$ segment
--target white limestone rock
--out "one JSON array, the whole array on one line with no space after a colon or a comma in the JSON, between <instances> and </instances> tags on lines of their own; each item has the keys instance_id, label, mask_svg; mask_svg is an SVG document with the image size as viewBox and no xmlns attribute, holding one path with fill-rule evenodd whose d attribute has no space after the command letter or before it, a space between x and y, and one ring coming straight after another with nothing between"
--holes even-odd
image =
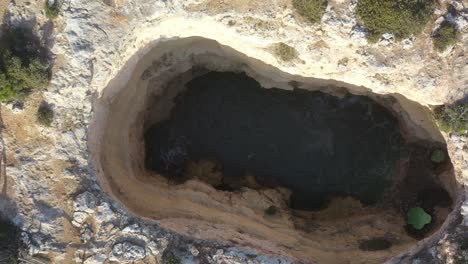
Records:
<instances>
[{"instance_id":1,"label":"white limestone rock","mask_svg":"<svg viewBox=\"0 0 468 264\"><path fill-rule=\"evenodd\" d=\"M93 213L95 208L96 208L96 199L94 195L89 192L85 192L77 196L74 203L75 212L80 212Z\"/></svg>"},{"instance_id":2,"label":"white limestone rock","mask_svg":"<svg viewBox=\"0 0 468 264\"><path fill-rule=\"evenodd\" d=\"M126 241L124 242L115 244L113 247L111 255L109 259L112 261L134 261L142 259L146 257L146 252L145 248L135 244Z\"/></svg>"},{"instance_id":3,"label":"white limestone rock","mask_svg":"<svg viewBox=\"0 0 468 264\"><path fill-rule=\"evenodd\" d=\"M167 238L163 237L164 238L159 238L155 240L153 240L148 243L147 244L147 248L150 250L151 254L155 256L162 255L162 254L166 249L169 243Z\"/></svg>"}]
</instances>

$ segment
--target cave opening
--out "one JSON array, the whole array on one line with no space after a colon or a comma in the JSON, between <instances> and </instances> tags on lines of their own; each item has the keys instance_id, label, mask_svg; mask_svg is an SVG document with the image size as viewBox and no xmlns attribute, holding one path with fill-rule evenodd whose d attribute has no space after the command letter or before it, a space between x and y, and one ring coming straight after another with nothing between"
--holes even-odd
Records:
<instances>
[{"instance_id":1,"label":"cave opening","mask_svg":"<svg viewBox=\"0 0 468 264\"><path fill-rule=\"evenodd\" d=\"M157 40L135 54L106 86L101 97L96 103L88 141L94 168L102 188L137 216L156 221L163 228L197 239L233 242L237 245L248 245L269 254L283 254L314 263L332 263L357 262L380 263L389 259L398 260L413 247L432 243L456 218L461 199L460 185L448 153L444 137L433 120L430 109L405 95L332 79L324 79L292 68L288 72L212 40L198 37Z\"/></svg>"},{"instance_id":2,"label":"cave opening","mask_svg":"<svg viewBox=\"0 0 468 264\"><path fill-rule=\"evenodd\" d=\"M256 189L283 187L291 191L289 204L292 209L304 211L324 210L332 205L334 199L352 198L364 206L392 207L404 217L410 209L419 206L435 218L440 217L435 210L439 207L448 208L452 202L447 192L437 181L435 175L440 168L446 165L446 160L435 162L430 159L434 150L446 155L445 146L432 142L407 142L402 132L398 118L382 104L368 97L347 93L339 97L319 91L309 91L296 88L291 91L275 88L265 89L255 80L244 73L222 72L208 72L189 81L185 89L174 97L173 106L167 118L149 126L145 133L145 167L162 175L175 185L194 179L207 183L219 190L237 191L245 187ZM410 235L421 238L435 225L430 223L420 230L410 225L406 227Z\"/></svg>"}]
</instances>

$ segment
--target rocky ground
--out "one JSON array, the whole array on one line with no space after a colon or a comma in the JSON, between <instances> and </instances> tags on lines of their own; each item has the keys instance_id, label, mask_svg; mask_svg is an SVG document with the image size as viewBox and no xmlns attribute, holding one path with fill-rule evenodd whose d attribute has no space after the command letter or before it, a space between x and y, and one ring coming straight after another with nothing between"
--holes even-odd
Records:
<instances>
[{"instance_id":1,"label":"rocky ground","mask_svg":"<svg viewBox=\"0 0 468 264\"><path fill-rule=\"evenodd\" d=\"M240 248L229 242L216 242L191 239L160 228L157 224L139 218L131 214L101 190L91 166L87 143L87 129L93 114L93 101L101 95L107 84L134 53L155 39L190 36L203 36L211 38L289 73L327 79L333 79L370 88L376 93L399 93L426 106L450 103L466 97L468 93L468 2L452 0L443 2L444 8L438 9L422 35L399 42L389 33L376 44L367 43L364 30L359 25L354 14L355 0L331 0L321 23L311 26L298 16L289 0L264 1L182 0L163 1L155 0L63 0L60 16L52 21L46 18L42 0L0 2L0 13L6 10L2 20L6 23L33 27L53 54L53 75L48 90L34 93L24 106L2 105L2 168L0 210L23 230L21 237L25 245L20 258L33 263L160 263L161 259L186 262L215 263L288 263L293 261L284 257L261 254L254 249ZM468 263L468 200L458 208L457 224L449 228L446 234L428 247L416 248L402 255L400 263ZM468 180L468 139L454 134L444 134L459 182L463 184ZM430 35L445 19L453 21L461 32L458 43L441 54L433 50ZM53 106L55 117L51 127L42 127L35 123L35 111L43 99ZM283 42L298 49L299 58L291 62L283 62L275 56L271 46L278 42ZM459 11L457 16L446 15L446 8L450 5Z\"/></svg>"}]
</instances>

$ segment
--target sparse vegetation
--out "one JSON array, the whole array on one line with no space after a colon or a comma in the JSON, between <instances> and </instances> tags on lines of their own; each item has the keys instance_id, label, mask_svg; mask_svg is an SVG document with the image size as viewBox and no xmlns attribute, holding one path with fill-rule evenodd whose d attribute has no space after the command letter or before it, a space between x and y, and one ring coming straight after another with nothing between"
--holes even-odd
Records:
<instances>
[{"instance_id":1,"label":"sparse vegetation","mask_svg":"<svg viewBox=\"0 0 468 264\"><path fill-rule=\"evenodd\" d=\"M369 31L368 40L371 42L376 42L385 33L391 33L395 35L396 39L402 39L408 37L413 34L417 34L421 32L431 16L435 7L435 4L433 0L359 0L356 9L357 15L365 27Z\"/></svg>"},{"instance_id":2,"label":"sparse vegetation","mask_svg":"<svg viewBox=\"0 0 468 264\"><path fill-rule=\"evenodd\" d=\"M57 17L58 17L60 11L60 7L61 5L59 0L55 0L51 3L50 4L49 0L45 0L44 7L46 15L51 20L56 18Z\"/></svg>"},{"instance_id":3,"label":"sparse vegetation","mask_svg":"<svg viewBox=\"0 0 468 264\"><path fill-rule=\"evenodd\" d=\"M48 67L46 63L40 59L40 49L31 32L22 28L10 28L5 31L0 43L0 102L6 102L14 100L19 101L23 101L28 94L34 89L46 87L48 80Z\"/></svg>"},{"instance_id":4,"label":"sparse vegetation","mask_svg":"<svg viewBox=\"0 0 468 264\"><path fill-rule=\"evenodd\" d=\"M304 17L312 23L319 23L326 9L327 5L327 1L323 0L293 0L293 5L300 15Z\"/></svg>"},{"instance_id":5,"label":"sparse vegetation","mask_svg":"<svg viewBox=\"0 0 468 264\"><path fill-rule=\"evenodd\" d=\"M455 44L457 37L457 32L455 27L456 26L452 24L447 22L448 23L442 23L442 24L438 30L434 33L433 38L433 42L434 46L437 50L441 52L445 50L450 46Z\"/></svg>"},{"instance_id":6,"label":"sparse vegetation","mask_svg":"<svg viewBox=\"0 0 468 264\"><path fill-rule=\"evenodd\" d=\"M434 111L434 115L441 130L445 132L453 132L462 135L466 135L468 132L468 103L457 103L459 104L441 106Z\"/></svg>"},{"instance_id":7,"label":"sparse vegetation","mask_svg":"<svg viewBox=\"0 0 468 264\"><path fill-rule=\"evenodd\" d=\"M274 48L276 56L283 61L288 62L293 60L298 57L297 53L297 50L294 48L282 42L278 42L280 43L275 44Z\"/></svg>"},{"instance_id":8,"label":"sparse vegetation","mask_svg":"<svg viewBox=\"0 0 468 264\"><path fill-rule=\"evenodd\" d=\"M412 209L411 207L407 214L407 223L415 229L417 230L421 230L424 226L432 222L432 218L425 210L420 207L413 207Z\"/></svg>"},{"instance_id":9,"label":"sparse vegetation","mask_svg":"<svg viewBox=\"0 0 468 264\"><path fill-rule=\"evenodd\" d=\"M53 121L54 113L50 106L50 105L45 102L43 102L38 109L37 114L37 120L39 124L49 127Z\"/></svg>"}]
</instances>

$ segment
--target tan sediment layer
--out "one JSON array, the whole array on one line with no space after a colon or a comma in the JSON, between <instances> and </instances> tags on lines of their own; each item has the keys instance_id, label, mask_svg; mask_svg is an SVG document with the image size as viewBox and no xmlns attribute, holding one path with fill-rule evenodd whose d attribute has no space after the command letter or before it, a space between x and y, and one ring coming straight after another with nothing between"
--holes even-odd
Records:
<instances>
[{"instance_id":1,"label":"tan sediment layer","mask_svg":"<svg viewBox=\"0 0 468 264\"><path fill-rule=\"evenodd\" d=\"M160 175L151 175L144 170L143 135L145 120L158 121L166 116L171 106L170 100L183 85L199 72L200 68L222 71L244 71L267 88L274 87L292 90L294 85L304 89L324 91L338 96L347 91L357 94L369 96L383 102L399 116L408 141L424 139L443 142L443 138L433 123L428 109L397 94L392 95L394 99L385 99L366 88L334 81L290 75L212 40L198 37L158 40L139 50L111 81L95 104L95 115L89 131L89 146L94 167L102 188L136 215L151 220L156 220L162 226L195 238L219 240L256 248L263 252L284 255L314 263L344 263L348 261L355 263L380 263L416 245L416 241L406 235L401 217L395 216L395 211L379 208L361 208L346 217L320 219L316 221L317 227L307 231L296 230L294 219L285 202L288 195L288 190L271 190L259 191L247 189L237 193L219 191L204 183L192 180L177 186L171 185ZM358 250L358 239L390 235L397 241L389 250L369 252ZM443 182L456 201L458 190L452 174ZM278 217L266 217L263 212L270 205L279 206L281 213ZM151 114L146 111L154 102L161 102L161 114ZM179 83L172 82L177 76Z\"/></svg>"}]
</instances>

